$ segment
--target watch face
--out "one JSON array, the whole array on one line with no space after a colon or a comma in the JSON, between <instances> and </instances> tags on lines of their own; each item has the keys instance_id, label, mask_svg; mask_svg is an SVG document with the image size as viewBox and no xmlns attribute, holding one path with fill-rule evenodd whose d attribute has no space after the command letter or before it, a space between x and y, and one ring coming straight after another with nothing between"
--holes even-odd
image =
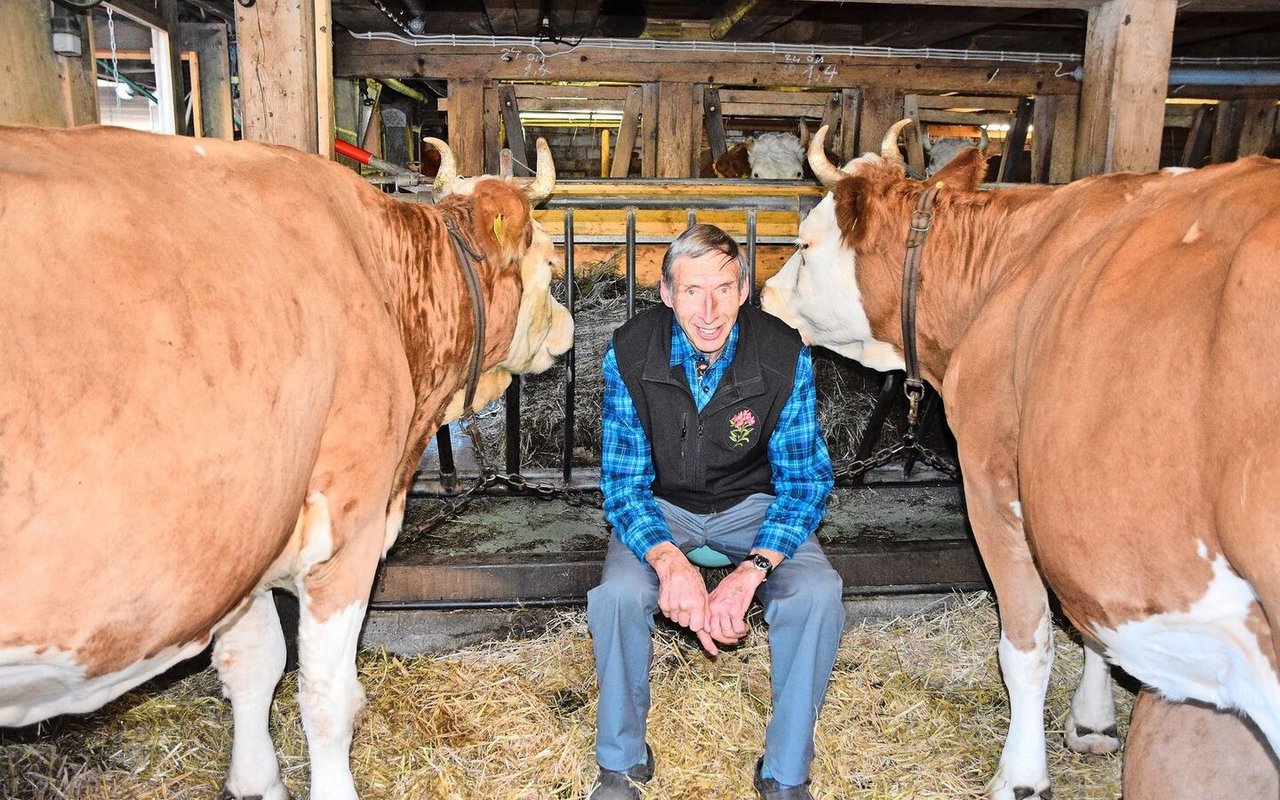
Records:
<instances>
[{"instance_id":1,"label":"watch face","mask_svg":"<svg viewBox=\"0 0 1280 800\"><path fill-rule=\"evenodd\" d=\"M767 557L759 554L755 554L751 556L751 560L756 567L767 573L771 572L773 566Z\"/></svg>"}]
</instances>

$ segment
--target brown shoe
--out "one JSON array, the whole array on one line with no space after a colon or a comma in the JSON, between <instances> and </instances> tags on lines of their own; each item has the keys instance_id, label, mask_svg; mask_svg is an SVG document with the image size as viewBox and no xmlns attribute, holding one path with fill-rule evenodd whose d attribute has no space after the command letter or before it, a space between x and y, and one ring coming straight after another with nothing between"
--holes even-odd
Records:
<instances>
[{"instance_id":1,"label":"brown shoe","mask_svg":"<svg viewBox=\"0 0 1280 800\"><path fill-rule=\"evenodd\" d=\"M763 758L757 761L753 784L761 800L814 800L808 788L808 780L804 784L784 786L772 778L763 778L762 773Z\"/></svg>"},{"instance_id":2,"label":"brown shoe","mask_svg":"<svg viewBox=\"0 0 1280 800\"><path fill-rule=\"evenodd\" d=\"M588 800L640 800L640 785L650 780L654 774L655 762L651 748L646 744L646 763L636 765L624 771L615 771L601 768L599 775L588 795Z\"/></svg>"}]
</instances>

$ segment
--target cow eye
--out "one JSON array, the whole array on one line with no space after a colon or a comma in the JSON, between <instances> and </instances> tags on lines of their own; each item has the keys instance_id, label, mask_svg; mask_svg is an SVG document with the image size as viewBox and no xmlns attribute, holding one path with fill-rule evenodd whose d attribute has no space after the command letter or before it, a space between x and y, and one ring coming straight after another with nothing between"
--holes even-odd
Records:
<instances>
[{"instance_id":1,"label":"cow eye","mask_svg":"<svg viewBox=\"0 0 1280 800\"><path fill-rule=\"evenodd\" d=\"M796 245L797 249L801 251L807 250L809 246L808 242L801 240L797 240Z\"/></svg>"}]
</instances>

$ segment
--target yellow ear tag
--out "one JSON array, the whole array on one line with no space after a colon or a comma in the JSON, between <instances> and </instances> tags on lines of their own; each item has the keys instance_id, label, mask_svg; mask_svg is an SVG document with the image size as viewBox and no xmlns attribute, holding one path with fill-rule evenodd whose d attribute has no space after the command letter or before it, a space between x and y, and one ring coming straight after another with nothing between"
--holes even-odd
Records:
<instances>
[{"instance_id":1,"label":"yellow ear tag","mask_svg":"<svg viewBox=\"0 0 1280 800\"><path fill-rule=\"evenodd\" d=\"M493 223L493 231L496 239L500 242L505 241L504 236L504 215L500 213L495 216Z\"/></svg>"},{"instance_id":2,"label":"yellow ear tag","mask_svg":"<svg viewBox=\"0 0 1280 800\"><path fill-rule=\"evenodd\" d=\"M937 181L935 185L937 189L942 189L944 186L944 181Z\"/></svg>"}]
</instances>

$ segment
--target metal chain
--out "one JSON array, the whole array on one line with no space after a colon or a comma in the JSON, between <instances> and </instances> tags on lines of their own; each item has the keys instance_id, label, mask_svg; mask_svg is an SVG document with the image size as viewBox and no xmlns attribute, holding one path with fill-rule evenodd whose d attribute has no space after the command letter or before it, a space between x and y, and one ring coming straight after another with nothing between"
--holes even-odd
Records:
<instances>
[{"instance_id":1,"label":"metal chain","mask_svg":"<svg viewBox=\"0 0 1280 800\"><path fill-rule=\"evenodd\" d=\"M107 23L109 39L111 71L114 84L113 92L115 96L115 110L118 116L121 110L120 78L118 68L118 55L114 21L113 10L112 6L107 6Z\"/></svg>"},{"instance_id":2,"label":"metal chain","mask_svg":"<svg viewBox=\"0 0 1280 800\"><path fill-rule=\"evenodd\" d=\"M864 459L857 459L834 466L834 473L837 484L860 477L871 470L890 462L903 453L913 453L919 461L954 479L959 479L959 470L955 464L920 444L913 436L907 435L897 444L882 449Z\"/></svg>"}]
</instances>

